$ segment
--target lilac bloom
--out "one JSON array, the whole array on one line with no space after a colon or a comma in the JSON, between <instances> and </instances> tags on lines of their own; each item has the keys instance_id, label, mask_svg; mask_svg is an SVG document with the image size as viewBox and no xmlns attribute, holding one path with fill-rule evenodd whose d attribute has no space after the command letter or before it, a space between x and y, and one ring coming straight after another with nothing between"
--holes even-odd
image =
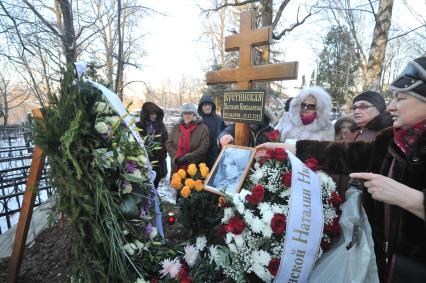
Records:
<instances>
[{"instance_id":1,"label":"lilac bloom","mask_svg":"<svg viewBox=\"0 0 426 283\"><path fill-rule=\"evenodd\" d=\"M136 161L130 160L128 160L127 163L127 170L129 173L133 173L137 168L137 164Z\"/></svg>"}]
</instances>

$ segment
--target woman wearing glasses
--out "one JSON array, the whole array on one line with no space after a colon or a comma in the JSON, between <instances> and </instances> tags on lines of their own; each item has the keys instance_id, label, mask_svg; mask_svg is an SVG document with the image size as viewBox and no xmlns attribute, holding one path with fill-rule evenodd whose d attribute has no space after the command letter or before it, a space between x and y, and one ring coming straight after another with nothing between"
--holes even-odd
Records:
<instances>
[{"instance_id":1,"label":"woman wearing glasses","mask_svg":"<svg viewBox=\"0 0 426 283\"><path fill-rule=\"evenodd\" d=\"M325 90L320 87L311 87L303 90L291 101L289 111L282 116L275 128L281 132L281 142L290 142L290 140L309 140L330 141L334 140L335 135L333 126L330 120L332 106L331 97Z\"/></svg>"},{"instance_id":2,"label":"woman wearing glasses","mask_svg":"<svg viewBox=\"0 0 426 283\"><path fill-rule=\"evenodd\" d=\"M379 132L384 129L388 127L392 126L392 119L389 113L384 110L386 110L386 106L384 98L378 93L373 91L366 91L357 96L353 100L352 110L354 120L359 129L357 134L355 136L354 141L370 141L374 140Z\"/></svg>"},{"instance_id":3,"label":"woman wearing glasses","mask_svg":"<svg viewBox=\"0 0 426 283\"><path fill-rule=\"evenodd\" d=\"M390 89L396 96L388 108L393 120L393 127L384 130L371 142L353 142L349 143L306 141L298 141L296 145L269 143L258 146L258 148L270 148L281 146L294 153L302 160L314 156L319 162L325 171L330 173L345 174L353 172L359 172L350 174L351 178L359 178L365 180L366 193L364 195L363 204L371 225L379 274L382 282L426 282L426 227L425 223L426 163L426 57L420 57L409 63L404 71L391 85Z\"/></svg>"}]
</instances>

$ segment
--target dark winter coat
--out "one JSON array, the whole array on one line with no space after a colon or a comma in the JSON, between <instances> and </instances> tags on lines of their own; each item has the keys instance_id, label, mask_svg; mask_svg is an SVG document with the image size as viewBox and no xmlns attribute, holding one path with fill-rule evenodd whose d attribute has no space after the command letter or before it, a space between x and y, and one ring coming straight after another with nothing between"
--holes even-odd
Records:
<instances>
[{"instance_id":1,"label":"dark winter coat","mask_svg":"<svg viewBox=\"0 0 426 283\"><path fill-rule=\"evenodd\" d=\"M164 114L163 110L154 103L150 102L143 103L142 109L140 115L140 121L136 123L136 126L142 130L140 133L142 137L150 136L148 137L155 140L153 141L159 142L161 147L160 149L153 151L152 156L149 157L151 162L156 161L159 163L153 164L153 168L156 173L156 177L154 183L157 188L159 181L167 175L167 166L166 159L167 157L166 144L165 144L168 138L168 133L165 125L163 122ZM154 133L148 134L149 115L154 112L157 114L156 120L154 124ZM158 137L154 137L158 135Z\"/></svg>"},{"instance_id":2,"label":"dark winter coat","mask_svg":"<svg viewBox=\"0 0 426 283\"><path fill-rule=\"evenodd\" d=\"M362 141L369 142L374 141L377 135L384 129L392 126L393 121L389 112L382 112L368 123L364 129L358 131L353 141ZM348 187L348 183L350 179L348 175L332 175L333 179L336 183L337 190L343 197Z\"/></svg>"},{"instance_id":3,"label":"dark winter coat","mask_svg":"<svg viewBox=\"0 0 426 283\"><path fill-rule=\"evenodd\" d=\"M209 168L211 168L220 152L220 147L217 138L221 131L225 129L226 126L222 118L216 114L216 106L211 96L209 95L204 95L200 100L198 107L198 112L202 119L203 123L207 126L209 133L209 144L208 153L206 157L206 163ZM202 110L202 106L207 103L212 104L212 110L211 114L205 114Z\"/></svg>"},{"instance_id":4,"label":"dark winter coat","mask_svg":"<svg viewBox=\"0 0 426 283\"><path fill-rule=\"evenodd\" d=\"M396 145L393 140L393 133L392 128L388 128L378 135L373 142L334 143L311 141L299 141L296 145L298 157L303 160L309 157L316 157L327 173L347 174L351 172L371 172L390 177L395 180L412 188L426 193L426 133L419 138L417 146L413 149L407 157ZM391 206L390 237L389 249L391 254L394 253L408 257L426 264L426 226L424 221L407 211L395 206ZM380 277L384 278L385 255L383 251L384 241L384 204L371 198L370 193L363 193L363 204L371 225ZM397 228L399 224L400 231L398 236ZM392 162L394 167L390 172Z\"/></svg>"},{"instance_id":5,"label":"dark winter coat","mask_svg":"<svg viewBox=\"0 0 426 283\"><path fill-rule=\"evenodd\" d=\"M190 151L187 155L189 163L193 163L197 164L201 162L205 162L206 153L207 153L209 145L209 139L207 126L202 124L202 120L199 116L195 116L193 121L190 123L198 124L198 127L191 133L190 140ZM180 123L173 126L169 138L166 143L166 147L171 159L171 169L174 173L176 169L175 158L179 141L182 134L180 130L179 125L183 123L183 119L181 117Z\"/></svg>"},{"instance_id":6,"label":"dark winter coat","mask_svg":"<svg viewBox=\"0 0 426 283\"><path fill-rule=\"evenodd\" d=\"M389 112L382 112L368 123L367 123L366 127L358 132L354 139L354 141L364 141L369 142L375 140L376 136L384 129L392 126L393 122L392 118Z\"/></svg>"}]
</instances>

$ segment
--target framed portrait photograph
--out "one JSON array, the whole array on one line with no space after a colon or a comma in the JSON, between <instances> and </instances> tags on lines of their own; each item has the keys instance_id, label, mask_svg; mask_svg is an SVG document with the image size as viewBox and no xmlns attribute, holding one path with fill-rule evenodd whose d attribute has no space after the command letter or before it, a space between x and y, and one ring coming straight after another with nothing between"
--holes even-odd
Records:
<instances>
[{"instance_id":1,"label":"framed portrait photograph","mask_svg":"<svg viewBox=\"0 0 426 283\"><path fill-rule=\"evenodd\" d=\"M238 193L248 173L255 154L255 148L233 145L226 145L222 150L205 182L205 190L222 195L224 191L230 194Z\"/></svg>"}]
</instances>

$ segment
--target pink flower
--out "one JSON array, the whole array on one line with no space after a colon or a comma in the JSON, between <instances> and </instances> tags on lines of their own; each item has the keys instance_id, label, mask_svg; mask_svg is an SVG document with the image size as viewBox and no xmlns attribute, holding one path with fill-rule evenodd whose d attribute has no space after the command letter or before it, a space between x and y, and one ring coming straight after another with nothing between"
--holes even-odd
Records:
<instances>
[{"instance_id":1,"label":"pink flower","mask_svg":"<svg viewBox=\"0 0 426 283\"><path fill-rule=\"evenodd\" d=\"M167 275L168 274L170 274L170 277L173 278L177 276L181 267L181 263L179 262L177 258L173 260L173 261L169 259L164 259L161 264L163 269L161 270L160 271L161 277L163 277Z\"/></svg>"}]
</instances>

